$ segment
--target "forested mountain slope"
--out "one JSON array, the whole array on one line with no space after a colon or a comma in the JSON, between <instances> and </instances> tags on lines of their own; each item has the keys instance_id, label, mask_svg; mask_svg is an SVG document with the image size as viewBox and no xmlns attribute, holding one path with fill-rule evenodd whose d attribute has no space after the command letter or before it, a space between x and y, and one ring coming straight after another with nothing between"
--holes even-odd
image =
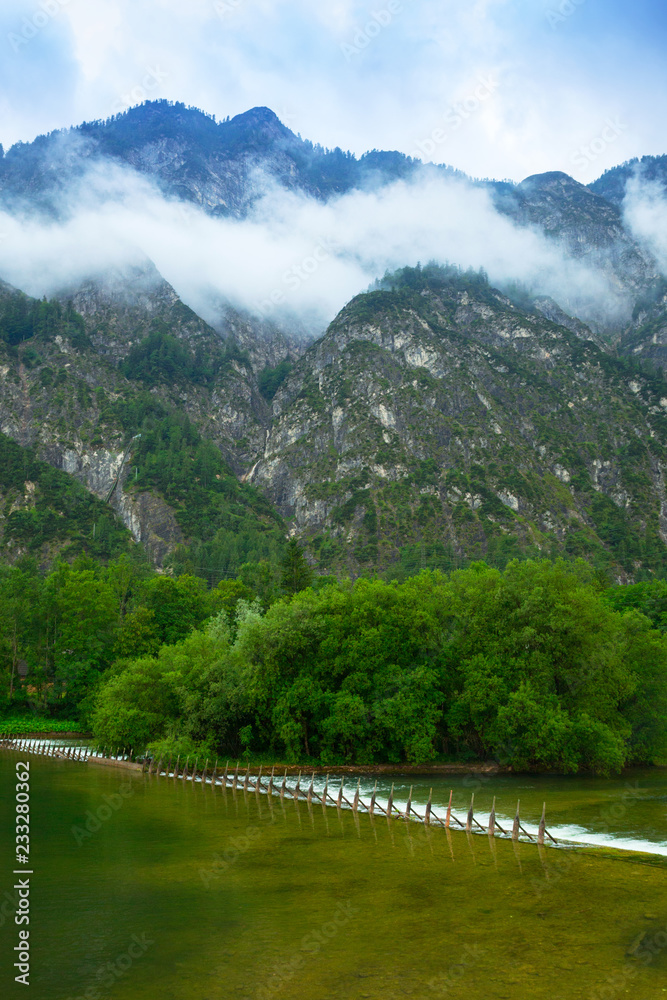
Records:
<instances>
[{"instance_id":1,"label":"forested mountain slope","mask_svg":"<svg viewBox=\"0 0 667 1000\"><path fill-rule=\"evenodd\" d=\"M664 478L667 438L667 384L630 365L594 341L514 305L479 276L458 274L455 269L407 269L385 282L384 288L355 298L297 364L273 401L273 423L262 458L251 477L287 517L293 517L326 568L345 565L351 570L426 559L446 567L471 558L497 559L527 553L582 555L628 576L645 568L667 569L667 513Z\"/></svg>"},{"instance_id":2,"label":"forested mountain slope","mask_svg":"<svg viewBox=\"0 0 667 1000\"><path fill-rule=\"evenodd\" d=\"M219 538L218 555L224 564L234 549L233 564L245 561L243 547L261 557L282 540L278 517L268 504L236 478L255 456L264 439L269 410L249 360L232 340L225 341L187 308L157 273L140 271L118 276L117 287L90 285L73 293L67 302L39 302L4 284L0 290L0 431L54 467L69 474L113 509L158 565L183 541ZM85 313L73 309L73 300Z\"/></svg>"}]
</instances>

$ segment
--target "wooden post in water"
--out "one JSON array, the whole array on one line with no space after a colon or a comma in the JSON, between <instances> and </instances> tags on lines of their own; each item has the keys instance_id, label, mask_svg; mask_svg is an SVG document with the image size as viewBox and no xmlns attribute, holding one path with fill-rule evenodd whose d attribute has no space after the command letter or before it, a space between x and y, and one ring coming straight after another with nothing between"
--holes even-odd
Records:
<instances>
[{"instance_id":1,"label":"wooden post in water","mask_svg":"<svg viewBox=\"0 0 667 1000\"><path fill-rule=\"evenodd\" d=\"M311 779L307 794L307 799L308 805L312 803L313 792L314 780L314 771L311 775Z\"/></svg>"},{"instance_id":2,"label":"wooden post in water","mask_svg":"<svg viewBox=\"0 0 667 1000\"><path fill-rule=\"evenodd\" d=\"M180 757L180 753L178 756L177 754L177 760L175 766L174 765L173 777L175 780L178 776L179 772Z\"/></svg>"},{"instance_id":3,"label":"wooden post in water","mask_svg":"<svg viewBox=\"0 0 667 1000\"><path fill-rule=\"evenodd\" d=\"M225 769L223 777L223 783L226 788L228 777L229 761L227 761L225 767Z\"/></svg>"},{"instance_id":4,"label":"wooden post in water","mask_svg":"<svg viewBox=\"0 0 667 1000\"><path fill-rule=\"evenodd\" d=\"M192 780L194 785L197 775L197 770L198 758L196 757L193 771L192 776Z\"/></svg>"},{"instance_id":5,"label":"wooden post in water","mask_svg":"<svg viewBox=\"0 0 667 1000\"><path fill-rule=\"evenodd\" d=\"M430 824L430 817L432 806L432 787L429 793L429 797L426 808L424 819L425 824Z\"/></svg>"},{"instance_id":6,"label":"wooden post in water","mask_svg":"<svg viewBox=\"0 0 667 1000\"><path fill-rule=\"evenodd\" d=\"M257 779L256 778L255 792L258 793L260 792L262 787L261 782L262 773L263 767L261 764L260 767Z\"/></svg>"},{"instance_id":7,"label":"wooden post in water","mask_svg":"<svg viewBox=\"0 0 667 1000\"><path fill-rule=\"evenodd\" d=\"M216 786L218 775L218 758L216 758L215 765L212 775L212 786Z\"/></svg>"},{"instance_id":8,"label":"wooden post in water","mask_svg":"<svg viewBox=\"0 0 667 1000\"><path fill-rule=\"evenodd\" d=\"M280 796L281 800L282 801L284 797L286 789L286 781L287 775L285 770L281 786L280 792Z\"/></svg>"},{"instance_id":9,"label":"wooden post in water","mask_svg":"<svg viewBox=\"0 0 667 1000\"><path fill-rule=\"evenodd\" d=\"M322 795L322 804L326 806L328 795L328 788L329 774L327 773L325 777L325 786L324 791Z\"/></svg>"},{"instance_id":10,"label":"wooden post in water","mask_svg":"<svg viewBox=\"0 0 667 1000\"><path fill-rule=\"evenodd\" d=\"M392 813L393 802L394 794L394 782L392 785L388 801L386 812L387 817L391 817Z\"/></svg>"},{"instance_id":11,"label":"wooden post in water","mask_svg":"<svg viewBox=\"0 0 667 1000\"><path fill-rule=\"evenodd\" d=\"M275 766L273 766L272 769L269 781L267 788L267 793L270 798L273 794L273 786L274 782Z\"/></svg>"},{"instance_id":12,"label":"wooden post in water","mask_svg":"<svg viewBox=\"0 0 667 1000\"><path fill-rule=\"evenodd\" d=\"M471 799L471 804L468 812L466 824L466 831L471 833L474 813L474 792Z\"/></svg>"},{"instance_id":13,"label":"wooden post in water","mask_svg":"<svg viewBox=\"0 0 667 1000\"><path fill-rule=\"evenodd\" d=\"M344 779L344 775L341 779L341 782L337 799L337 807L341 809L343 797Z\"/></svg>"},{"instance_id":14,"label":"wooden post in water","mask_svg":"<svg viewBox=\"0 0 667 1000\"><path fill-rule=\"evenodd\" d=\"M293 792L293 799L298 800L300 790L301 772L299 772L298 776L297 783Z\"/></svg>"},{"instance_id":15,"label":"wooden post in water","mask_svg":"<svg viewBox=\"0 0 667 1000\"><path fill-rule=\"evenodd\" d=\"M445 828L449 829L450 825L451 815L451 807L453 794L453 790L450 790L450 795L446 815Z\"/></svg>"},{"instance_id":16,"label":"wooden post in water","mask_svg":"<svg viewBox=\"0 0 667 1000\"><path fill-rule=\"evenodd\" d=\"M125 759L125 752L126 748L124 747L123 746L122 757L121 759L124 761Z\"/></svg>"},{"instance_id":17,"label":"wooden post in water","mask_svg":"<svg viewBox=\"0 0 667 1000\"><path fill-rule=\"evenodd\" d=\"M203 787L205 783L209 760L206 757L205 766L202 775L202 787Z\"/></svg>"},{"instance_id":18,"label":"wooden post in water","mask_svg":"<svg viewBox=\"0 0 667 1000\"><path fill-rule=\"evenodd\" d=\"M372 816L374 813L376 797L377 785L377 781L376 779L371 799L369 809L369 814Z\"/></svg>"},{"instance_id":19,"label":"wooden post in water","mask_svg":"<svg viewBox=\"0 0 667 1000\"><path fill-rule=\"evenodd\" d=\"M247 763L246 766L246 771L244 776L243 789L245 791L247 791L249 786L249 768Z\"/></svg>"},{"instance_id":20,"label":"wooden post in water","mask_svg":"<svg viewBox=\"0 0 667 1000\"><path fill-rule=\"evenodd\" d=\"M520 819L520 800L518 800L516 813L513 824L512 837L512 841L518 841L519 837Z\"/></svg>"},{"instance_id":21,"label":"wooden post in water","mask_svg":"<svg viewBox=\"0 0 667 1000\"><path fill-rule=\"evenodd\" d=\"M494 795L493 801L492 808L489 819L488 834L489 836L494 837L495 835L495 807L496 799Z\"/></svg>"},{"instance_id":22,"label":"wooden post in water","mask_svg":"<svg viewBox=\"0 0 667 1000\"><path fill-rule=\"evenodd\" d=\"M356 788L352 807L354 812L358 811L360 792L360 776L358 779L358 783Z\"/></svg>"},{"instance_id":23,"label":"wooden post in water","mask_svg":"<svg viewBox=\"0 0 667 1000\"><path fill-rule=\"evenodd\" d=\"M238 783L238 777L239 765L238 760L236 765L233 777L232 786L232 790L236 790Z\"/></svg>"},{"instance_id":24,"label":"wooden post in water","mask_svg":"<svg viewBox=\"0 0 667 1000\"><path fill-rule=\"evenodd\" d=\"M544 845L545 825L546 804L544 801L543 805L543 809L538 831L538 845Z\"/></svg>"},{"instance_id":25,"label":"wooden post in water","mask_svg":"<svg viewBox=\"0 0 667 1000\"><path fill-rule=\"evenodd\" d=\"M410 814L412 806L412 799L413 787L411 785L406 808L403 818L407 820Z\"/></svg>"}]
</instances>

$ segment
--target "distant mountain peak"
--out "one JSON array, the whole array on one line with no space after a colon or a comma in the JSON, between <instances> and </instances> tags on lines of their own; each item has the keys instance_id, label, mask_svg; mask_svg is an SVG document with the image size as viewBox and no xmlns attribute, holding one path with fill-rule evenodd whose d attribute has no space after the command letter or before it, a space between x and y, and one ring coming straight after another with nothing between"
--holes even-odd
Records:
<instances>
[{"instance_id":1,"label":"distant mountain peak","mask_svg":"<svg viewBox=\"0 0 667 1000\"><path fill-rule=\"evenodd\" d=\"M250 126L278 126L285 128L276 114L269 107L262 106L260 107L255 107L234 117L231 121L232 123L249 125Z\"/></svg>"}]
</instances>

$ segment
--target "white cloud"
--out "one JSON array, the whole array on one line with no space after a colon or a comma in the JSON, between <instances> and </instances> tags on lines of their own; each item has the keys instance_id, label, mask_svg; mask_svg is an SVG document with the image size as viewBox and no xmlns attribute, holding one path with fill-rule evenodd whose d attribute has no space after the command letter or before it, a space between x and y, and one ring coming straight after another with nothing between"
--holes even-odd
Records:
<instances>
[{"instance_id":1,"label":"white cloud","mask_svg":"<svg viewBox=\"0 0 667 1000\"><path fill-rule=\"evenodd\" d=\"M537 232L519 228L494 210L486 191L452 179L430 180L414 184L399 182L374 193L355 191L325 204L301 194L285 192L258 176L264 192L246 220L214 219L194 207L166 199L143 177L124 167L97 164L71 194L69 219L57 225L0 215L0 231L7 235L0 245L0 277L34 295L48 294L145 253L188 304L210 321L215 321L220 297L256 313L297 320L315 330L323 328L352 296L388 270L434 259L474 268L485 266L494 284L517 279L535 290L551 295L565 308L585 318L605 310L612 314L626 305L602 275L568 259Z\"/></svg>"},{"instance_id":2,"label":"white cloud","mask_svg":"<svg viewBox=\"0 0 667 1000\"><path fill-rule=\"evenodd\" d=\"M663 274L667 277L667 192L663 186L657 182L644 180L639 169L628 181L623 208L626 222L636 239L643 243L654 255Z\"/></svg>"}]
</instances>

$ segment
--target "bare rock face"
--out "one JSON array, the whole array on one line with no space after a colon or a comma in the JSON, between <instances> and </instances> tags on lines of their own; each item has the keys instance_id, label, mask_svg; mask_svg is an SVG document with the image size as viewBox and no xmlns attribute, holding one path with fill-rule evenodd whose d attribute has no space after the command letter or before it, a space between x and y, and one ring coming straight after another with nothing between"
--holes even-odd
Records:
<instances>
[{"instance_id":1,"label":"bare rock face","mask_svg":"<svg viewBox=\"0 0 667 1000\"><path fill-rule=\"evenodd\" d=\"M172 553L176 545L185 540L173 511L159 495L145 492L137 494L120 492L112 499L112 505L130 531L135 540L143 546L152 562L158 566L162 565L167 557Z\"/></svg>"},{"instance_id":2,"label":"bare rock face","mask_svg":"<svg viewBox=\"0 0 667 1000\"><path fill-rule=\"evenodd\" d=\"M133 409L185 415L198 434L216 445L231 471L241 475L262 451L271 410L259 391L257 379L249 359L231 338L224 338L188 309L147 260L91 279L80 286L63 290L60 332L33 339L12 349L0 339L0 431L21 445L34 448L37 456L75 479L101 500L109 501L129 529L159 565L184 538L176 514L157 492L138 492L128 477L132 454L132 435L142 429L128 425ZM157 333L183 345L192 360L192 372L175 372L173 378L150 378L135 377L125 364L135 347ZM20 292L4 284L0 288L0 298L14 306L23 299ZM199 378L198 359L210 370L210 377ZM72 307L78 310L77 326L66 319Z\"/></svg>"},{"instance_id":3,"label":"bare rock face","mask_svg":"<svg viewBox=\"0 0 667 1000\"><path fill-rule=\"evenodd\" d=\"M632 358L641 364L665 373L667 369L667 282L663 279L657 281L652 289L638 300L630 323L620 339L619 350L622 354Z\"/></svg>"},{"instance_id":4,"label":"bare rock face","mask_svg":"<svg viewBox=\"0 0 667 1000\"><path fill-rule=\"evenodd\" d=\"M499 186L495 195L496 207L519 224L538 228L575 260L585 263L587 267L604 275L620 295L627 295L628 313L631 308L631 300L654 282L658 275L657 263L649 252L640 246L626 228L619 207L562 172L550 172L529 177L515 187ZM591 319L600 330L614 329L619 325L616 315ZM564 301L560 304L568 308L568 302Z\"/></svg>"},{"instance_id":5,"label":"bare rock face","mask_svg":"<svg viewBox=\"0 0 667 1000\"><path fill-rule=\"evenodd\" d=\"M628 574L642 557L642 539L654 539L658 564L667 556L665 510L665 428L659 387L648 375L632 375L610 350L577 326L574 332L536 313L526 314L481 280L471 282L437 271L412 278L413 286L356 297L340 314L322 339L306 352L273 401L274 418L263 455L250 477L333 565L343 562L353 571L366 563L389 565L404 545L444 545L452 558L491 557L496 552L606 552ZM636 556L619 555L620 537Z\"/></svg>"}]
</instances>

